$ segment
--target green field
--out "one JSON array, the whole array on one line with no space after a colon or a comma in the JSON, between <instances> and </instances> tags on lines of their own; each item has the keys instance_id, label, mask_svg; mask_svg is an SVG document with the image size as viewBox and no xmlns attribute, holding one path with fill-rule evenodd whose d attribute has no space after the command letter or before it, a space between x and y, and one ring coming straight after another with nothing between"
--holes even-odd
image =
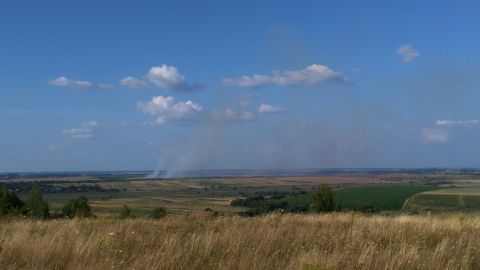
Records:
<instances>
[{"instance_id":1,"label":"green field","mask_svg":"<svg viewBox=\"0 0 480 270\"><path fill-rule=\"evenodd\" d=\"M359 210L369 208L373 208L376 210L400 210L408 198L416 194L437 188L438 187L414 185L393 185L389 186L373 186L345 188L335 192L336 195L341 204L342 208L346 209Z\"/></svg>"},{"instance_id":2,"label":"green field","mask_svg":"<svg viewBox=\"0 0 480 270\"><path fill-rule=\"evenodd\" d=\"M434 189L438 189L438 187L419 185L386 185L384 186L374 186L348 187L335 190L334 193L341 206L342 209L347 210L387 211L401 210L406 200L410 197L416 194ZM313 201L313 193L290 196L276 200L276 202L287 202L289 207L294 208L308 207Z\"/></svg>"},{"instance_id":3,"label":"green field","mask_svg":"<svg viewBox=\"0 0 480 270\"><path fill-rule=\"evenodd\" d=\"M476 211L480 210L480 187L469 187L467 188L450 188L438 190L434 190L416 195L410 199L407 205L408 209L414 209L424 211Z\"/></svg>"}]
</instances>

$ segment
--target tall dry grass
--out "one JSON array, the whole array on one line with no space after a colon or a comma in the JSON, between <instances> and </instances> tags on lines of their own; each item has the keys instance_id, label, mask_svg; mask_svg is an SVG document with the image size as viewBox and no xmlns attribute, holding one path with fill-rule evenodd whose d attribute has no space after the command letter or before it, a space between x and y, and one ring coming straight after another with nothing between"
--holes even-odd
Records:
<instances>
[{"instance_id":1,"label":"tall dry grass","mask_svg":"<svg viewBox=\"0 0 480 270\"><path fill-rule=\"evenodd\" d=\"M170 216L158 221L141 219L131 220L111 220L107 219L47 221L9 220L0 220L0 269L250 269L464 269L480 269L480 216L469 215L401 216L365 216L352 213L312 215L283 215L275 214L257 218L226 217Z\"/></svg>"}]
</instances>

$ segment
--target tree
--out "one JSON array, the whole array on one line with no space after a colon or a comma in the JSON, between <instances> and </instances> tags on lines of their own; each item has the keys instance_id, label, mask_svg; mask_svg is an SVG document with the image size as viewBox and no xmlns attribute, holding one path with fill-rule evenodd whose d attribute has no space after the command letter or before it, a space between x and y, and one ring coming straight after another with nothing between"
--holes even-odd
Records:
<instances>
[{"instance_id":1,"label":"tree","mask_svg":"<svg viewBox=\"0 0 480 270\"><path fill-rule=\"evenodd\" d=\"M11 192L4 186L0 192L0 215L5 215L10 214L15 215L20 213L22 208L24 207L24 202L20 200L16 193L12 192Z\"/></svg>"},{"instance_id":2,"label":"tree","mask_svg":"<svg viewBox=\"0 0 480 270\"><path fill-rule=\"evenodd\" d=\"M314 202L312 206L312 209L317 212L330 212L340 210L340 206L338 202L335 198L333 191L327 186L323 186L316 190L314 197Z\"/></svg>"},{"instance_id":3,"label":"tree","mask_svg":"<svg viewBox=\"0 0 480 270\"><path fill-rule=\"evenodd\" d=\"M158 219L163 218L166 214L167 211L166 210L164 207L158 207L154 209L149 213L149 217L153 219Z\"/></svg>"},{"instance_id":4,"label":"tree","mask_svg":"<svg viewBox=\"0 0 480 270\"><path fill-rule=\"evenodd\" d=\"M81 197L71 199L67 204L66 203L62 209L62 211L63 215L70 218L77 217L81 218L85 218L93 216L91 209L88 203L88 199L84 196L79 196Z\"/></svg>"},{"instance_id":5,"label":"tree","mask_svg":"<svg viewBox=\"0 0 480 270\"><path fill-rule=\"evenodd\" d=\"M47 203L43 200L42 192L41 191L36 184L32 188L32 189L27 198L25 206L25 214L28 216L35 218L47 218L49 215L49 207Z\"/></svg>"},{"instance_id":6,"label":"tree","mask_svg":"<svg viewBox=\"0 0 480 270\"><path fill-rule=\"evenodd\" d=\"M130 218L133 217L131 213L131 209L126 205L124 205L120 212L119 217L122 219Z\"/></svg>"}]
</instances>

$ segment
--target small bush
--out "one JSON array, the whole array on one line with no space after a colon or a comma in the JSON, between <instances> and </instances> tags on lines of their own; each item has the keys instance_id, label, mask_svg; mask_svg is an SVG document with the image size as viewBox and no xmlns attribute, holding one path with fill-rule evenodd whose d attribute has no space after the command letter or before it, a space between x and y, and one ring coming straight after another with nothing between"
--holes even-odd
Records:
<instances>
[{"instance_id":1,"label":"small bush","mask_svg":"<svg viewBox=\"0 0 480 270\"><path fill-rule=\"evenodd\" d=\"M327 186L322 186L316 192L315 191L314 202L311 209L317 212L330 212L340 210L339 202L335 199L333 191Z\"/></svg>"},{"instance_id":2,"label":"small bush","mask_svg":"<svg viewBox=\"0 0 480 270\"><path fill-rule=\"evenodd\" d=\"M167 212L165 208L163 207L158 207L154 209L149 213L149 217L153 219L159 219L164 217L165 216Z\"/></svg>"},{"instance_id":3,"label":"small bush","mask_svg":"<svg viewBox=\"0 0 480 270\"><path fill-rule=\"evenodd\" d=\"M123 219L130 218L134 218L134 217L131 212L131 209L126 205L124 205L120 212L119 217L119 218Z\"/></svg>"},{"instance_id":4,"label":"small bush","mask_svg":"<svg viewBox=\"0 0 480 270\"><path fill-rule=\"evenodd\" d=\"M72 199L66 204L63 206L62 211L63 215L69 218L75 218L73 217L83 218L92 217L93 215L90 207L88 203L88 199L84 196L80 196L80 197Z\"/></svg>"},{"instance_id":5,"label":"small bush","mask_svg":"<svg viewBox=\"0 0 480 270\"><path fill-rule=\"evenodd\" d=\"M252 197L248 197L244 199L235 199L231 201L230 205L233 206L237 206L254 208L259 206L261 203L261 202L265 200L264 196L256 196Z\"/></svg>"},{"instance_id":6,"label":"small bush","mask_svg":"<svg viewBox=\"0 0 480 270\"><path fill-rule=\"evenodd\" d=\"M43 219L49 217L49 205L43 200L43 196L41 190L37 187L39 186L34 185L32 188L31 192L30 192L26 201L25 208L25 214L30 217Z\"/></svg>"},{"instance_id":7,"label":"small bush","mask_svg":"<svg viewBox=\"0 0 480 270\"><path fill-rule=\"evenodd\" d=\"M0 192L0 215L16 215L20 213L22 208L24 207L24 202L20 200L16 193L12 192L11 192L5 187L4 186Z\"/></svg>"}]
</instances>

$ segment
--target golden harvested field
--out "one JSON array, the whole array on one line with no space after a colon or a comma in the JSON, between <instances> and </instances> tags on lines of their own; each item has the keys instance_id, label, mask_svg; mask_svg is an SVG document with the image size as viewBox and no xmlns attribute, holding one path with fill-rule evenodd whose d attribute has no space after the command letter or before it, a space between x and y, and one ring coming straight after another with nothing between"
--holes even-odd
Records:
<instances>
[{"instance_id":1,"label":"golden harvested field","mask_svg":"<svg viewBox=\"0 0 480 270\"><path fill-rule=\"evenodd\" d=\"M480 216L471 214L455 214L403 216L360 215L355 213L334 213L332 214L286 215L274 214L255 218L187 215L170 215L158 221L142 219L127 220L105 219L43 221L21 220L0 220L0 265L5 269L250 269L465 269L480 269Z\"/></svg>"}]
</instances>

